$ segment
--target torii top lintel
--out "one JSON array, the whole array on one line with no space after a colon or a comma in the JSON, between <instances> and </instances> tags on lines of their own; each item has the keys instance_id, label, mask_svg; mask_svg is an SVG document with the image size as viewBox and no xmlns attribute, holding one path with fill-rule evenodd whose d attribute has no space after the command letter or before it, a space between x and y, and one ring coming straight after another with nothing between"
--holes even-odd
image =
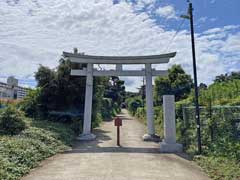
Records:
<instances>
[{"instance_id":1,"label":"torii top lintel","mask_svg":"<svg viewBox=\"0 0 240 180\"><path fill-rule=\"evenodd\" d=\"M86 55L79 53L76 54L74 53L63 52L63 57L68 58L69 58L71 62L78 63L83 63L102 64L155 64L168 63L170 59L171 58L175 57L176 53L176 52L165 54L156 55L138 56L100 56Z\"/></svg>"}]
</instances>

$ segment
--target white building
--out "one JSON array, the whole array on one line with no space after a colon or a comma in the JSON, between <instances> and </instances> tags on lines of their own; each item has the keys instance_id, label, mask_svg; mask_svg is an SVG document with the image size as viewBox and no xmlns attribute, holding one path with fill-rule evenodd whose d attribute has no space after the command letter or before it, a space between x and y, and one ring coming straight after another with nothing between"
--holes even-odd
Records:
<instances>
[{"instance_id":1,"label":"white building","mask_svg":"<svg viewBox=\"0 0 240 180\"><path fill-rule=\"evenodd\" d=\"M0 98L18 99L22 99L23 98L27 95L28 89L20 86L18 86L18 80L16 79L12 76L11 76L7 79L7 83L4 83L0 82Z\"/></svg>"}]
</instances>

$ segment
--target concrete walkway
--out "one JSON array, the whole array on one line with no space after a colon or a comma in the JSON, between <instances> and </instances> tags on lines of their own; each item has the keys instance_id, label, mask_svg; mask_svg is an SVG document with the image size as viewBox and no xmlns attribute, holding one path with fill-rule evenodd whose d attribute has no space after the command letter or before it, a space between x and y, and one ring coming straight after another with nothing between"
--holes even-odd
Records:
<instances>
[{"instance_id":1,"label":"concrete walkway","mask_svg":"<svg viewBox=\"0 0 240 180\"><path fill-rule=\"evenodd\" d=\"M121 129L121 147L116 147L116 129L113 125L113 122L104 122L101 127L95 130L97 137L96 141L88 142L77 142L73 150L57 155L43 162L41 166L31 171L29 175L23 178L25 180L207 180L208 178L194 163L182 158L184 155L166 154L162 154L158 153L159 145L156 143L148 142L144 142L140 139L144 133L144 126L136 120L129 116L127 111L123 111L120 115L123 119L123 126Z\"/></svg>"}]
</instances>

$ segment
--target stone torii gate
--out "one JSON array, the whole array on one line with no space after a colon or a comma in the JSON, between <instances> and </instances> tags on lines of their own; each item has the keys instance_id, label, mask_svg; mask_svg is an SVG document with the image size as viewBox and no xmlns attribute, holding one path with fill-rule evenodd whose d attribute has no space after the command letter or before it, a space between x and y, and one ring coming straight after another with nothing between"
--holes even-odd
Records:
<instances>
[{"instance_id":1,"label":"stone torii gate","mask_svg":"<svg viewBox=\"0 0 240 180\"><path fill-rule=\"evenodd\" d=\"M171 53L167 54L156 55L144 56L98 56L86 55L82 53L78 53L76 51L73 53L63 52L63 56L69 59L72 63L87 64L87 68L77 69L71 69L71 75L76 76L87 76L86 85L85 99L84 114L84 118L83 133L79 136L78 140L91 140L95 139L95 135L91 133L91 126L92 106L93 84L93 76L146 76L146 94L147 120L148 134L144 135L143 138L145 140L150 140L155 137L154 116L153 99L152 76L164 76L168 74L167 70L155 70L152 66L152 64L159 64L168 63L171 58L175 57L176 52ZM141 70L123 70L122 67L123 64L145 64L145 69ZM94 64L116 64L116 70L100 70L94 69Z\"/></svg>"}]
</instances>

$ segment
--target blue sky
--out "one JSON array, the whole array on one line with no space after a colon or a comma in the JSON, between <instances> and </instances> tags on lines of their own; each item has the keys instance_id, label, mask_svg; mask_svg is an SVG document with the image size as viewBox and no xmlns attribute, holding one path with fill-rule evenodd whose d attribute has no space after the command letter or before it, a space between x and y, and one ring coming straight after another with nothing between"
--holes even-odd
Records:
<instances>
[{"instance_id":1,"label":"blue sky","mask_svg":"<svg viewBox=\"0 0 240 180\"><path fill-rule=\"evenodd\" d=\"M194 13L195 23L200 24L200 22L202 22L202 25L195 28L197 33L198 32L205 31L205 30L216 27L220 27L225 26L231 24L235 24L236 25L240 23L239 16L240 16L239 9L240 5L240 1L238 0L194 0L192 1L194 8ZM184 0L168 0L170 1L165 1L173 5L179 10L178 14L181 14L182 11L183 13L186 7L187 9L186 1ZM198 21L202 18L206 18L206 20L205 21Z\"/></svg>"},{"instance_id":2,"label":"blue sky","mask_svg":"<svg viewBox=\"0 0 240 180\"><path fill-rule=\"evenodd\" d=\"M240 6L240 0L192 0L194 8L195 29L196 32L201 32L211 28L220 27L225 26L230 24L234 24L238 25L240 22L239 18L240 16L239 8ZM183 14L187 14L188 4L186 0L161 0L157 1L148 1L154 3L150 3L138 12L147 12L152 18L156 20L157 24L165 26L170 29L177 29L179 22L174 19L168 19L166 22L166 18L156 15L156 9L166 6L170 5L175 8L176 16L178 17ZM131 3L136 4L140 1L134 0L130 0L127 2L133 2ZM113 0L114 3L121 3L121 0ZM188 24L186 22L182 28L188 28ZM149 11L148 7L153 5Z\"/></svg>"},{"instance_id":3,"label":"blue sky","mask_svg":"<svg viewBox=\"0 0 240 180\"><path fill-rule=\"evenodd\" d=\"M6 81L7 76L13 75L20 79L22 85L34 87L36 83L33 76L40 64L48 66L52 68L56 67L63 51L71 51L75 47L86 54L101 55L141 55L158 54L176 51L178 55L166 66L159 66L153 67L159 69L169 68L173 64L181 64L188 74L192 74L192 65L189 23L186 19L182 25L183 20L179 16L186 13L188 5L185 0L80 0L2 0L0 3L0 47L2 52L0 55L0 81ZM240 70L240 21L239 0L193 0L197 58L199 77L199 82L210 84L216 75L223 73ZM127 86L127 90L136 91L136 89L141 83L141 77L137 78L125 78ZM106 66L105 69L113 67ZM126 68L131 69L134 67L127 67Z\"/></svg>"}]
</instances>

